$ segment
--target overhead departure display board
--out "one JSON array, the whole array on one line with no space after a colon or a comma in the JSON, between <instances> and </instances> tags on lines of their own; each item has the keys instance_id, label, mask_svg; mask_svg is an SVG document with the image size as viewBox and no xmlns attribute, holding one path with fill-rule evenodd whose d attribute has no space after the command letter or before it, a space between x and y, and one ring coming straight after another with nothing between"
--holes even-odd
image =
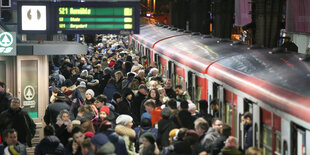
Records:
<instances>
[{"instance_id":1,"label":"overhead departure display board","mask_svg":"<svg viewBox=\"0 0 310 155\"><path fill-rule=\"evenodd\" d=\"M39 1L41 2L33 1L18 1L18 32L29 34L35 33L64 34L102 34L106 33L117 34L138 34L140 26L140 9L139 0L103 0L99 2L77 2L67 1L55 2Z\"/></svg>"},{"instance_id":2,"label":"overhead departure display board","mask_svg":"<svg viewBox=\"0 0 310 155\"><path fill-rule=\"evenodd\" d=\"M94 3L89 3L93 5L87 5L87 2L85 6L80 6L73 5L77 3L70 3L70 5L63 6L59 6L55 8L56 14L56 30L65 33L117 33L124 34L135 33L139 33L139 15L137 15L139 12L139 7L132 5L110 5L108 6L101 3L94 5Z\"/></svg>"}]
</instances>

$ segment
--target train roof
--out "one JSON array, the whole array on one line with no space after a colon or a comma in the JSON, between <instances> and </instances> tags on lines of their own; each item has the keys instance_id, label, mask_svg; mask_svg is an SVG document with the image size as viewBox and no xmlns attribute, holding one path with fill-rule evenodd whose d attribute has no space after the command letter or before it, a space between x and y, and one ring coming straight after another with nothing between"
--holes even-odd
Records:
<instances>
[{"instance_id":1,"label":"train roof","mask_svg":"<svg viewBox=\"0 0 310 155\"><path fill-rule=\"evenodd\" d=\"M270 104L275 107L299 117L310 122L310 118L303 114L310 112L310 62L299 60L300 55L296 53L289 53L269 54L270 49L251 49L246 45L233 45L232 41L227 41L216 38L203 38L199 36L186 35L186 34L168 30L164 28L153 25L149 25L141 28L141 34L133 37L150 47L156 51L197 71L211 76L235 88L247 93L256 98Z\"/></svg>"}]
</instances>

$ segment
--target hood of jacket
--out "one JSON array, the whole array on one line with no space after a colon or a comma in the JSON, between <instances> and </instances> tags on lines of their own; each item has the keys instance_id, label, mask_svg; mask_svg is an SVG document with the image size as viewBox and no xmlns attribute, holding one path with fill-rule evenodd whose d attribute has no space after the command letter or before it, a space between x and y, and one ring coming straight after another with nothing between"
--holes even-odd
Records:
<instances>
[{"instance_id":1,"label":"hood of jacket","mask_svg":"<svg viewBox=\"0 0 310 155\"><path fill-rule=\"evenodd\" d=\"M41 144L44 145L55 148L56 146L57 148L60 143L60 139L59 141L58 137L54 136L49 136L45 137L43 140L42 138Z\"/></svg>"},{"instance_id":2,"label":"hood of jacket","mask_svg":"<svg viewBox=\"0 0 310 155\"><path fill-rule=\"evenodd\" d=\"M126 127L122 125L116 125L115 130L116 133L122 136L128 136L133 139L134 137L135 139L136 134L134 130L130 128Z\"/></svg>"}]
</instances>

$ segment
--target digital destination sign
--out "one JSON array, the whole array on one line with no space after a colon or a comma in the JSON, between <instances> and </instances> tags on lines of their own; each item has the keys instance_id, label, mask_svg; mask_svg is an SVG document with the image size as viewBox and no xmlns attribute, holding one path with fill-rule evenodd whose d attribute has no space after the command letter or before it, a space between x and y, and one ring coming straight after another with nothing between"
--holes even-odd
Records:
<instances>
[{"instance_id":1,"label":"digital destination sign","mask_svg":"<svg viewBox=\"0 0 310 155\"><path fill-rule=\"evenodd\" d=\"M122 30L125 32L134 33L135 25L135 8L131 7L58 7L57 12L56 26L58 31L60 30L63 31L63 30L68 31L68 30L73 31L75 30L80 31L89 31L118 30Z\"/></svg>"},{"instance_id":2,"label":"digital destination sign","mask_svg":"<svg viewBox=\"0 0 310 155\"><path fill-rule=\"evenodd\" d=\"M74 2L70 1L52 2L22 1L18 1L18 32L29 34L36 33L45 33L54 34L58 33L69 34L102 34L106 33L117 34L138 34L140 26L140 9L139 0L116 0L112 2L107 0L103 0L99 2Z\"/></svg>"}]
</instances>

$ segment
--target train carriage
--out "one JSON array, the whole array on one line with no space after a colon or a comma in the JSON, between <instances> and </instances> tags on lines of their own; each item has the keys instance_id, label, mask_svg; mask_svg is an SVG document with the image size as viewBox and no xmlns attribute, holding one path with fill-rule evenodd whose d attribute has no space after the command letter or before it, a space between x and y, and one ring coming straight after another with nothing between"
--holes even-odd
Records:
<instances>
[{"instance_id":1,"label":"train carriage","mask_svg":"<svg viewBox=\"0 0 310 155\"><path fill-rule=\"evenodd\" d=\"M239 137L241 147L244 142L244 132L240 117L247 111L253 113L253 144L263 149L263 154L310 154L310 75L310 63L306 61L299 61L300 54L287 52L283 53L270 54L271 49L266 49L252 48L246 45L236 44L230 41L216 38L210 38L209 36L193 35L166 26L158 25L148 25L141 27L140 35L131 35L131 41L135 46L137 54L148 57L148 65L158 67L163 77L172 79L174 84L183 84L184 89L188 90L194 103L203 98L209 102L213 99L218 99L220 102L220 118L226 123L232 126L234 136Z\"/></svg>"}]
</instances>

